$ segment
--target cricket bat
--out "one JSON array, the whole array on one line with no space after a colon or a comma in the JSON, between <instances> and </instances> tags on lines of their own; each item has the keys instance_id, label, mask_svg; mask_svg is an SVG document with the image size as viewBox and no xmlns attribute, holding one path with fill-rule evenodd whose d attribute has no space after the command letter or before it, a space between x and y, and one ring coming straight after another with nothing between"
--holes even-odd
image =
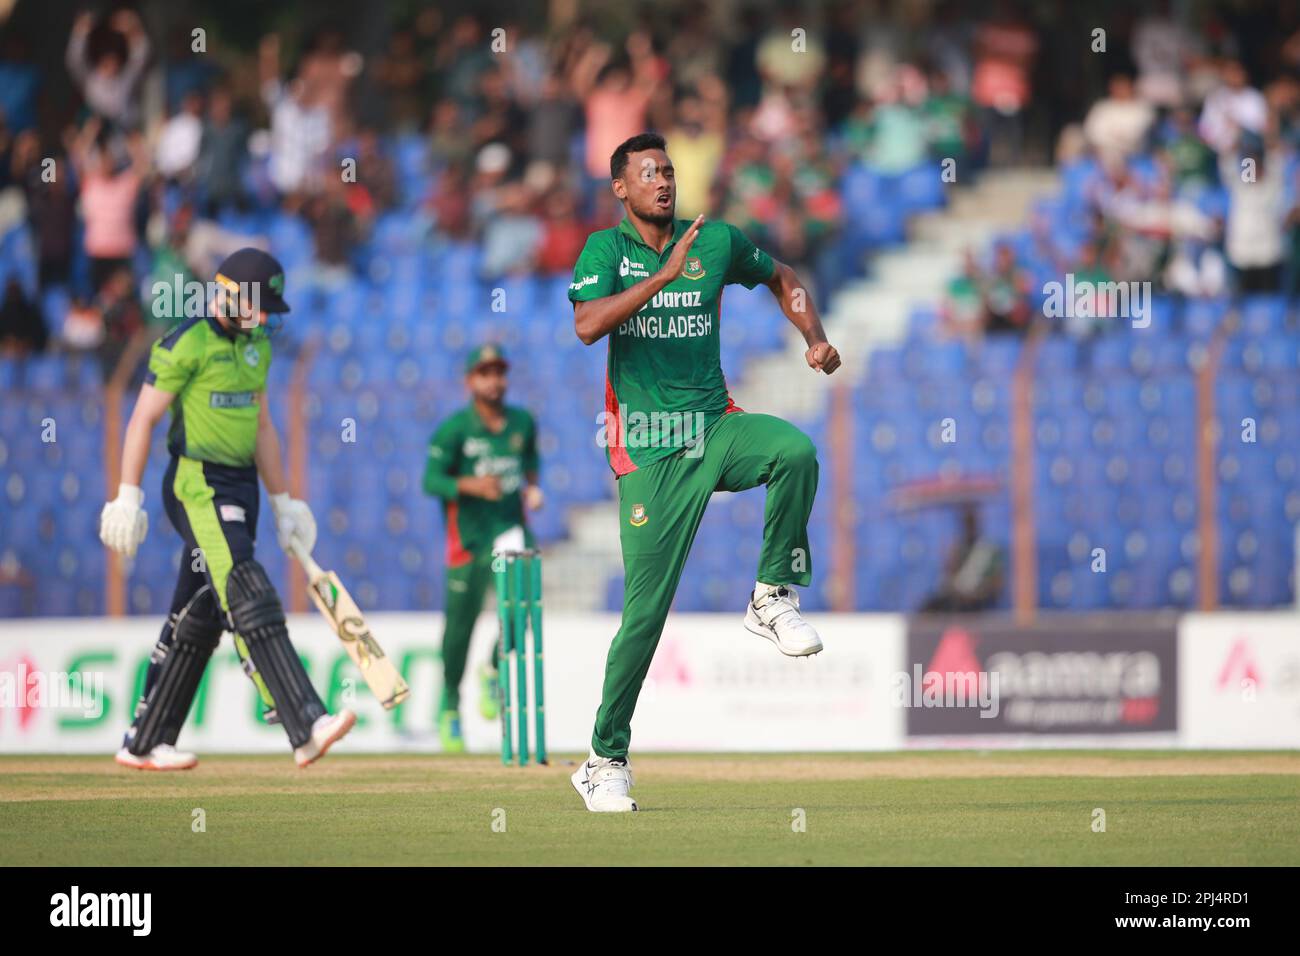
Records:
<instances>
[{"instance_id":1,"label":"cricket bat","mask_svg":"<svg viewBox=\"0 0 1300 956\"><path fill-rule=\"evenodd\" d=\"M301 544L294 540L291 549L309 577L308 591L317 608L330 624L372 692L386 709L392 709L409 696L410 688L373 637L359 608L334 571L324 571Z\"/></svg>"}]
</instances>

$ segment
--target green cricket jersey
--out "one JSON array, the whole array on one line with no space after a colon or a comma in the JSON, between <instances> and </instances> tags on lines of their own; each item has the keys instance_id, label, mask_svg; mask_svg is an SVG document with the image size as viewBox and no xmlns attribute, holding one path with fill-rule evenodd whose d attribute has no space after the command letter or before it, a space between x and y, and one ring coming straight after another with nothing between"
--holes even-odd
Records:
<instances>
[{"instance_id":1,"label":"green cricket jersey","mask_svg":"<svg viewBox=\"0 0 1300 956\"><path fill-rule=\"evenodd\" d=\"M258 425L260 393L264 392L271 360L270 340L261 328L247 332L226 330L212 317L196 317L183 322L152 345L146 382L176 396L172 404L168 444L169 453L219 465L248 466L254 462Z\"/></svg>"},{"instance_id":2,"label":"green cricket jersey","mask_svg":"<svg viewBox=\"0 0 1300 956\"><path fill-rule=\"evenodd\" d=\"M431 439L423 482L425 493L442 498L447 528L447 562L449 566L459 566L488 551L497 536L515 526L525 526L522 492L527 474L535 474L539 468L536 425L532 415L524 409L509 406L505 408L505 427L499 432L490 432L472 404L452 414L437 429ZM497 476L503 496L497 502L457 493L456 478L468 476Z\"/></svg>"},{"instance_id":3,"label":"green cricket jersey","mask_svg":"<svg viewBox=\"0 0 1300 956\"><path fill-rule=\"evenodd\" d=\"M715 221L702 224L682 275L656 294L639 312L609 334L604 424L607 456L610 466L619 476L671 455L692 443L719 417L733 408L720 362L720 304L724 285L738 282L750 289L773 276L773 260L731 224ZM645 244L626 217L618 226L591 234L577 262L568 298L576 303L614 295L649 277L662 266L691 222L678 219L672 239L660 254Z\"/></svg>"}]
</instances>

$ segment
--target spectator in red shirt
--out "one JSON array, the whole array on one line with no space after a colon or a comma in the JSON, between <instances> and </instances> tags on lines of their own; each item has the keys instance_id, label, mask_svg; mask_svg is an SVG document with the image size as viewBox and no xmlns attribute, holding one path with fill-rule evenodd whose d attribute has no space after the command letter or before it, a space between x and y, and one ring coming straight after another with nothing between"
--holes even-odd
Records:
<instances>
[{"instance_id":1,"label":"spectator in red shirt","mask_svg":"<svg viewBox=\"0 0 1300 956\"><path fill-rule=\"evenodd\" d=\"M991 160L1005 164L1019 162L1024 132L1024 112L1032 95L1030 74L1038 49L1038 38L1011 3L1002 3L995 17L980 26L976 36L977 53L972 82L972 98L983 111L990 129Z\"/></svg>"},{"instance_id":2,"label":"spectator in red shirt","mask_svg":"<svg viewBox=\"0 0 1300 956\"><path fill-rule=\"evenodd\" d=\"M545 274L565 273L571 271L585 244L590 228L579 219L575 198L570 191L561 186L551 190L544 202L543 232L536 256L536 264L539 271Z\"/></svg>"}]
</instances>

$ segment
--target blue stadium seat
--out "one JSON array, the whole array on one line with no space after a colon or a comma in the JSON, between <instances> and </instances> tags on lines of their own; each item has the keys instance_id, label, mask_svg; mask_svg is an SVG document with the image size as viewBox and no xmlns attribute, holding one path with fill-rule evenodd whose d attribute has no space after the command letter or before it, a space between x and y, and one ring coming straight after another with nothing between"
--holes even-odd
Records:
<instances>
[{"instance_id":1,"label":"blue stadium seat","mask_svg":"<svg viewBox=\"0 0 1300 956\"><path fill-rule=\"evenodd\" d=\"M1240 306L1242 329L1249 336L1263 336L1284 333L1287 314L1287 303L1285 297L1278 295L1253 295L1245 298Z\"/></svg>"},{"instance_id":2,"label":"blue stadium seat","mask_svg":"<svg viewBox=\"0 0 1300 956\"><path fill-rule=\"evenodd\" d=\"M42 355L28 358L25 363L25 383L28 388L38 392L42 391L57 392L65 388L68 384L67 371L63 357L59 355Z\"/></svg>"}]
</instances>

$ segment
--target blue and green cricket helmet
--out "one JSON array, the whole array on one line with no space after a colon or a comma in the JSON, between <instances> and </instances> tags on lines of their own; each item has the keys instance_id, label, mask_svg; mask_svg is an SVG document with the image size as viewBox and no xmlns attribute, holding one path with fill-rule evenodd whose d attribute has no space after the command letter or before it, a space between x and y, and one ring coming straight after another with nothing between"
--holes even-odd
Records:
<instances>
[{"instance_id":1,"label":"blue and green cricket helmet","mask_svg":"<svg viewBox=\"0 0 1300 956\"><path fill-rule=\"evenodd\" d=\"M285 282L284 269L277 259L265 251L250 246L236 251L226 258L217 270L216 281L225 287L253 285L256 289L261 309L269 313L286 313L290 311L290 307L283 297Z\"/></svg>"}]
</instances>

